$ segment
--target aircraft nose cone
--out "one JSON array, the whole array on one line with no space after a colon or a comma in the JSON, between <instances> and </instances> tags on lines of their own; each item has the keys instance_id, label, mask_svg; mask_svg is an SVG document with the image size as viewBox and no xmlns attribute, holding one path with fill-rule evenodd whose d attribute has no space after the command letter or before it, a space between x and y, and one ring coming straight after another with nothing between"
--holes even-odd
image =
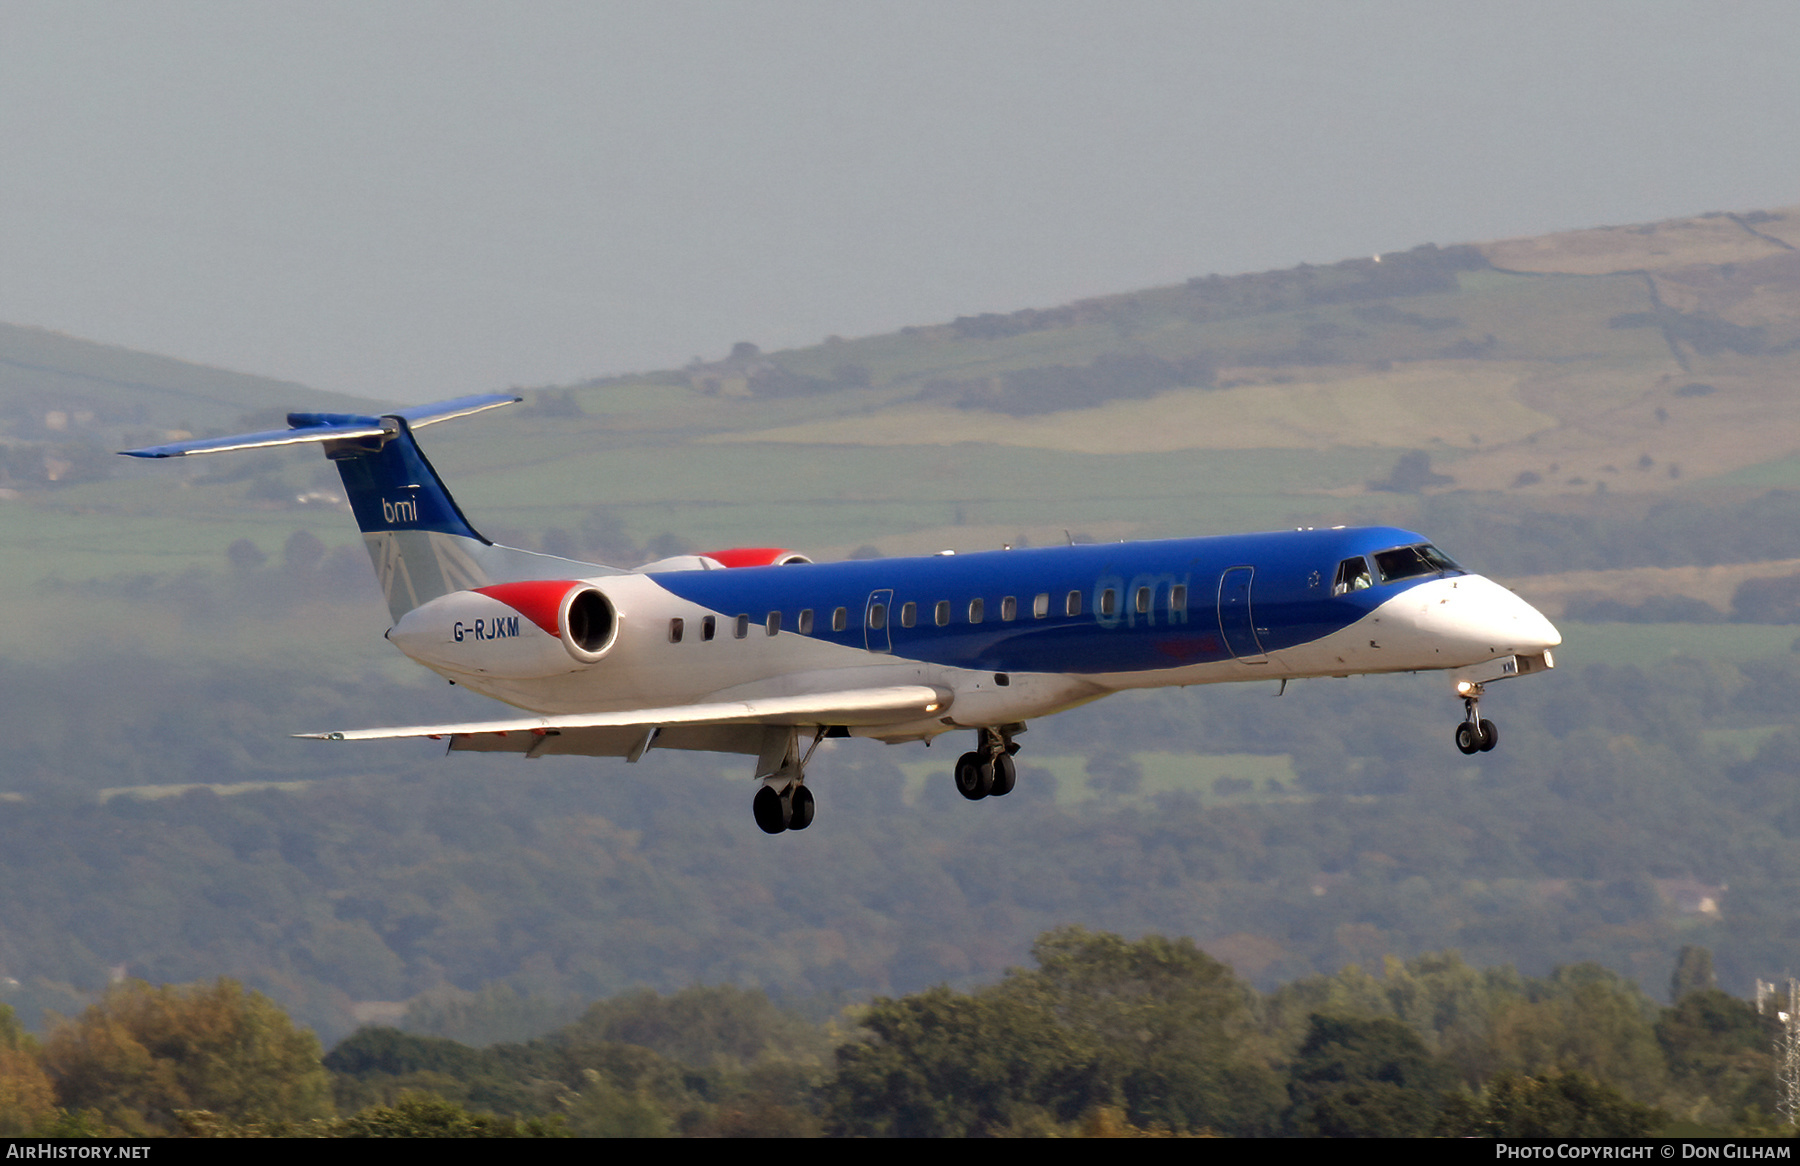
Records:
<instances>
[{"instance_id":1,"label":"aircraft nose cone","mask_svg":"<svg viewBox=\"0 0 1800 1166\"><path fill-rule=\"evenodd\" d=\"M1532 656L1541 654L1563 642L1559 631L1539 611L1507 589L1481 576L1461 575L1431 580L1407 591L1393 606L1394 615L1417 636L1439 668L1447 658L1468 662L1477 662L1507 655Z\"/></svg>"},{"instance_id":2,"label":"aircraft nose cone","mask_svg":"<svg viewBox=\"0 0 1800 1166\"><path fill-rule=\"evenodd\" d=\"M1508 589L1480 576L1466 576L1457 580L1456 593L1452 601L1453 619L1462 638L1500 653L1533 655L1561 645L1561 633L1542 613Z\"/></svg>"},{"instance_id":3,"label":"aircraft nose cone","mask_svg":"<svg viewBox=\"0 0 1800 1166\"><path fill-rule=\"evenodd\" d=\"M1543 651L1558 646L1563 642L1560 632L1540 611L1520 600L1531 620L1535 621L1535 630L1527 630L1526 634L1534 637L1534 642L1540 645Z\"/></svg>"}]
</instances>

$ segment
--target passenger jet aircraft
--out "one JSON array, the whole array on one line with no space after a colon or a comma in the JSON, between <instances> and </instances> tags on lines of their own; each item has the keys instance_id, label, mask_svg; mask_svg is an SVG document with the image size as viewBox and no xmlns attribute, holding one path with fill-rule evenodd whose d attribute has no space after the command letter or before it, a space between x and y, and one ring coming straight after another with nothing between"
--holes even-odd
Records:
<instances>
[{"instance_id":1,"label":"passenger jet aircraft","mask_svg":"<svg viewBox=\"0 0 1800 1166\"><path fill-rule=\"evenodd\" d=\"M302 734L324 740L446 738L450 750L639 757L656 747L756 756L754 818L766 833L805 829L815 816L805 768L822 738L860 736L897 744L968 730L976 744L954 764L956 788L972 801L1014 789L1016 739L1030 721L1130 688L1432 670L1447 672L1465 709L1454 738L1463 754L1492 750L1499 734L1477 703L1489 681L1550 669L1560 634L1543 615L1502 586L1465 571L1419 535L1393 528L1342 528L824 563L778 548L735 549L617 569L495 545L472 528L415 441L416 428L517 402L517 396L486 394L374 416L291 413L289 429L125 451L148 459L317 442L336 464L395 621L386 636L407 656L456 683L532 713L504 720Z\"/></svg>"}]
</instances>

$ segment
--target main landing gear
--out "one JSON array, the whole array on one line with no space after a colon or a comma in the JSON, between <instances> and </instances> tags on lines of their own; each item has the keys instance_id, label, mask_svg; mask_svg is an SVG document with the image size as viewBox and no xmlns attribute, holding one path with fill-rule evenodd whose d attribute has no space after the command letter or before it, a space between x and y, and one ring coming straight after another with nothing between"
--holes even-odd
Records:
<instances>
[{"instance_id":1,"label":"main landing gear","mask_svg":"<svg viewBox=\"0 0 1800 1166\"><path fill-rule=\"evenodd\" d=\"M1455 728L1455 741L1458 749L1466 755L1493 750L1498 740L1498 731L1494 723L1479 716L1479 700L1484 690L1480 684L1472 684L1461 689L1465 708L1465 720Z\"/></svg>"},{"instance_id":2,"label":"main landing gear","mask_svg":"<svg viewBox=\"0 0 1800 1166\"><path fill-rule=\"evenodd\" d=\"M954 776L958 791L966 798L973 801L990 796L1003 796L1012 791L1016 782L1016 766L1012 757L1020 748L1011 738L1011 731L1022 731L1022 726L1007 726L1003 728L987 728L978 730L978 748L959 757L954 770Z\"/></svg>"},{"instance_id":3,"label":"main landing gear","mask_svg":"<svg viewBox=\"0 0 1800 1166\"><path fill-rule=\"evenodd\" d=\"M758 826L766 833L777 834L787 830L803 830L812 823L815 807L813 795L805 786L795 783L780 793L766 784L753 798L753 815Z\"/></svg>"},{"instance_id":4,"label":"main landing gear","mask_svg":"<svg viewBox=\"0 0 1800 1166\"><path fill-rule=\"evenodd\" d=\"M804 769L826 732L825 727L819 727L803 756L798 753L798 730L791 728L771 728L765 736L762 754L759 758L758 770L764 784L754 797L752 809L755 822L765 833L772 834L806 829L814 821L815 799L804 783Z\"/></svg>"}]
</instances>

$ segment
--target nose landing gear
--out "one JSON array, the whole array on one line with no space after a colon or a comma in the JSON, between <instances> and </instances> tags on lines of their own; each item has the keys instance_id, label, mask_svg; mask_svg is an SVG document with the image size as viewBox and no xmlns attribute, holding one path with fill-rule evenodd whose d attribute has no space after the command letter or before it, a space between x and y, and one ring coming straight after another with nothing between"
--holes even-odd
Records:
<instances>
[{"instance_id":1,"label":"nose landing gear","mask_svg":"<svg viewBox=\"0 0 1800 1166\"><path fill-rule=\"evenodd\" d=\"M1470 684L1458 687L1462 694L1465 708L1465 720L1455 728L1455 741L1458 749L1465 755L1490 751L1497 745L1499 731L1492 721L1479 718L1479 699L1484 690L1482 685Z\"/></svg>"},{"instance_id":2,"label":"nose landing gear","mask_svg":"<svg viewBox=\"0 0 1800 1166\"><path fill-rule=\"evenodd\" d=\"M1013 758L1019 747L1012 739L1012 733L1024 729L1022 725L978 730L978 748L961 756L955 766L954 775L958 790L965 798L974 801L990 796L1003 796L1013 790L1016 782L1016 767Z\"/></svg>"}]
</instances>

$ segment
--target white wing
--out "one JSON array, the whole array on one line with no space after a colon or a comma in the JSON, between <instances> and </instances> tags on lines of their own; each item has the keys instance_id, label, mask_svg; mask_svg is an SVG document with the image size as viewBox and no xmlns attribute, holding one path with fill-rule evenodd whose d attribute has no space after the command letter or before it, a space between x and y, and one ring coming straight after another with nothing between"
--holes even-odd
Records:
<instances>
[{"instance_id":1,"label":"white wing","mask_svg":"<svg viewBox=\"0 0 1800 1166\"><path fill-rule=\"evenodd\" d=\"M295 737L326 740L363 740L453 737L475 735L542 734L585 729L719 725L861 725L891 723L937 714L949 706L951 698L946 690L925 686L898 686L600 713L523 717L509 720L306 733Z\"/></svg>"}]
</instances>

